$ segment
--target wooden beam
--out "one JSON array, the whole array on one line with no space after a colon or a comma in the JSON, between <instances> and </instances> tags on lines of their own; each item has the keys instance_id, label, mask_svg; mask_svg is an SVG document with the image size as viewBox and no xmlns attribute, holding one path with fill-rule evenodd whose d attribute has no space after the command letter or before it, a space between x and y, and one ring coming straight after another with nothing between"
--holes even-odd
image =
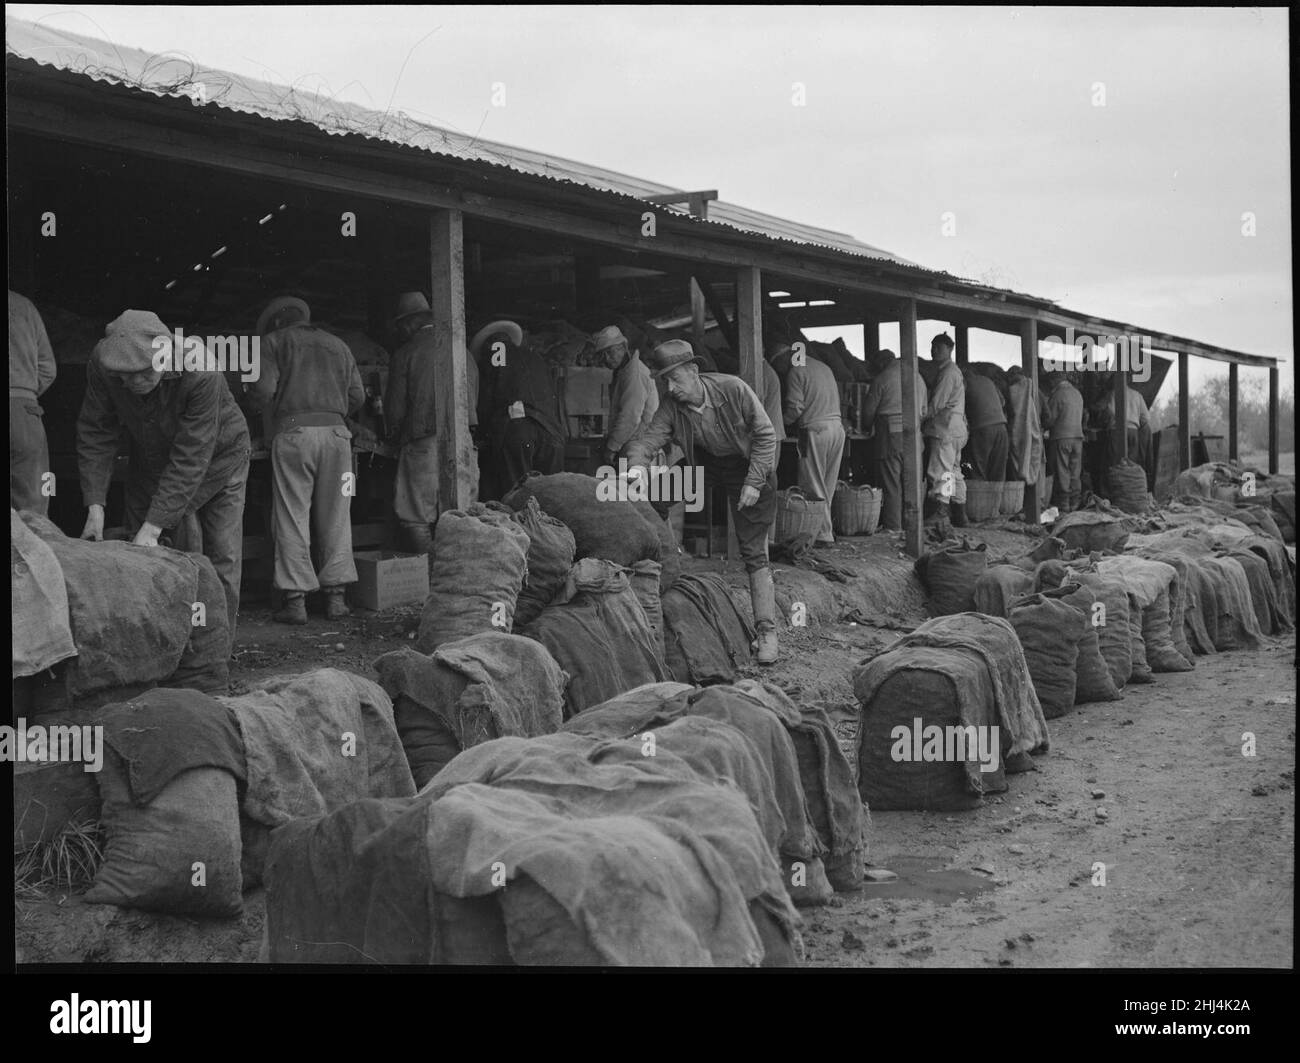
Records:
<instances>
[{"instance_id":1,"label":"wooden beam","mask_svg":"<svg viewBox=\"0 0 1300 1063\"><path fill-rule=\"evenodd\" d=\"M1228 380L1228 452L1229 460L1236 460L1239 455L1238 443L1239 431L1239 390L1238 365L1234 363L1229 365Z\"/></svg>"},{"instance_id":2,"label":"wooden beam","mask_svg":"<svg viewBox=\"0 0 1300 1063\"><path fill-rule=\"evenodd\" d=\"M955 338L955 358L956 364L963 367L969 365L968 325L958 324L954 326Z\"/></svg>"},{"instance_id":3,"label":"wooden beam","mask_svg":"<svg viewBox=\"0 0 1300 1063\"><path fill-rule=\"evenodd\" d=\"M693 279L695 284L702 292L709 311L713 316L724 336L730 349L735 353L738 349L738 340L735 322L728 317L726 310L710 282L696 274Z\"/></svg>"},{"instance_id":4,"label":"wooden beam","mask_svg":"<svg viewBox=\"0 0 1300 1063\"><path fill-rule=\"evenodd\" d=\"M1040 397L1037 320L1027 319L1021 323L1021 363L1024 376L1030 387L1030 403L1037 409ZM1043 504L1048 500L1039 498L1038 481L1026 484L1024 494L1024 510L1025 524L1039 525ZM1046 448L1043 447L1043 460L1046 464Z\"/></svg>"},{"instance_id":5,"label":"wooden beam","mask_svg":"<svg viewBox=\"0 0 1300 1063\"><path fill-rule=\"evenodd\" d=\"M434 317L434 361L436 378L440 383L436 393L436 413L439 478L439 512L466 508L470 503L468 485L458 471L470 463L472 444L469 431L466 333L464 306L463 218L458 210L434 210L430 217L431 304Z\"/></svg>"},{"instance_id":6,"label":"wooden beam","mask_svg":"<svg viewBox=\"0 0 1300 1063\"><path fill-rule=\"evenodd\" d=\"M760 381L760 364L763 357L761 271L751 267L739 269L736 274L736 300L739 371L740 378L757 394L761 394Z\"/></svg>"},{"instance_id":7,"label":"wooden beam","mask_svg":"<svg viewBox=\"0 0 1300 1063\"><path fill-rule=\"evenodd\" d=\"M1190 355L1181 351L1178 354L1178 414L1179 420L1178 443L1180 471L1188 469L1191 465L1190 362Z\"/></svg>"},{"instance_id":8,"label":"wooden beam","mask_svg":"<svg viewBox=\"0 0 1300 1063\"><path fill-rule=\"evenodd\" d=\"M874 317L869 315L863 318L864 342L864 355L868 360L880 350L880 321Z\"/></svg>"},{"instance_id":9,"label":"wooden beam","mask_svg":"<svg viewBox=\"0 0 1300 1063\"><path fill-rule=\"evenodd\" d=\"M696 347L702 351L704 347L705 333L706 304L703 291L693 277L688 280L691 317L692 333Z\"/></svg>"},{"instance_id":10,"label":"wooden beam","mask_svg":"<svg viewBox=\"0 0 1300 1063\"><path fill-rule=\"evenodd\" d=\"M922 449L920 396L918 387L917 332L916 300L907 299L900 308L900 369L903 445L903 463L902 478L903 496L902 515L905 549L909 556L920 557L923 549L923 525L924 480L922 470Z\"/></svg>"},{"instance_id":11,"label":"wooden beam","mask_svg":"<svg viewBox=\"0 0 1300 1063\"><path fill-rule=\"evenodd\" d=\"M1271 476L1279 473L1279 368L1274 367L1269 369L1268 424L1268 471Z\"/></svg>"},{"instance_id":12,"label":"wooden beam","mask_svg":"<svg viewBox=\"0 0 1300 1063\"><path fill-rule=\"evenodd\" d=\"M1112 400L1115 426L1114 435L1116 442L1112 457L1116 465L1128 457L1127 440L1127 380L1122 368L1121 350L1118 344L1115 344Z\"/></svg>"}]
</instances>

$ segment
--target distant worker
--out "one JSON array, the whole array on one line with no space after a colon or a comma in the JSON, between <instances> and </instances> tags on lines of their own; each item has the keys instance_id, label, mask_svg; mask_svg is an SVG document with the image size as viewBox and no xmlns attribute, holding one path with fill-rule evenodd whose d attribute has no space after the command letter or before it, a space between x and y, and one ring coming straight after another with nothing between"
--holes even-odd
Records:
<instances>
[{"instance_id":1,"label":"distant worker","mask_svg":"<svg viewBox=\"0 0 1300 1063\"><path fill-rule=\"evenodd\" d=\"M174 339L168 327L151 311L127 310L107 326L105 337L97 343L86 368L86 386L77 426L77 449L81 492L89 513L80 538L99 541L104 535L104 509L123 430L134 444L128 473L126 525L136 545L157 547L160 535L194 518L202 538L201 553L211 561L225 592L231 640L235 634L241 582L244 508L251 449L247 423L222 373L191 370L160 372L155 368L154 355L165 348L154 341Z\"/></svg>"},{"instance_id":2,"label":"distant worker","mask_svg":"<svg viewBox=\"0 0 1300 1063\"><path fill-rule=\"evenodd\" d=\"M783 420L798 433L798 483L808 498L824 500L827 504L822 525L813 536L816 545L828 545L834 542L829 506L837 484L846 439L842 418L838 384L831 369L822 362L803 354L797 358L790 345L784 345L774 360L775 370L784 376Z\"/></svg>"},{"instance_id":3,"label":"distant worker","mask_svg":"<svg viewBox=\"0 0 1300 1063\"><path fill-rule=\"evenodd\" d=\"M511 321L495 321L481 328L470 342L470 356L480 359L480 421L490 432L497 458L505 478L504 494L532 471L547 475L563 471L566 433L560 422L557 397L550 369L545 360L526 343L521 326ZM502 343L500 351L495 350L497 341Z\"/></svg>"},{"instance_id":4,"label":"distant worker","mask_svg":"<svg viewBox=\"0 0 1300 1063\"><path fill-rule=\"evenodd\" d=\"M1126 388L1126 412L1124 420L1124 427L1128 458L1141 465L1146 466L1151 431L1149 410L1143 396L1131 385ZM1113 390L1108 392L1101 404L1113 414L1114 410L1114 398ZM1119 449L1118 435L1112 445L1112 462L1116 459ZM1117 418L1114 430L1118 433L1119 428Z\"/></svg>"},{"instance_id":5,"label":"distant worker","mask_svg":"<svg viewBox=\"0 0 1300 1063\"><path fill-rule=\"evenodd\" d=\"M658 390L647 368L619 328L612 325L603 329L593 337L595 350L613 374L610 389L609 423L603 449L605 464L613 465L627 443L648 426L659 404Z\"/></svg>"},{"instance_id":6,"label":"distant worker","mask_svg":"<svg viewBox=\"0 0 1300 1063\"><path fill-rule=\"evenodd\" d=\"M953 526L962 527L967 523L965 515L966 488L961 469L961 452L968 438L965 410L965 387L961 372L952 360L954 341L945 333L934 337L931 344L931 358L936 368L936 379L922 423L922 434L931 441L927 475L930 496L935 502L935 512L932 521L939 535L947 535Z\"/></svg>"},{"instance_id":7,"label":"distant worker","mask_svg":"<svg viewBox=\"0 0 1300 1063\"><path fill-rule=\"evenodd\" d=\"M966 413L969 426L969 440L966 447L966 454L976 479L992 482L1005 482L1009 442L1006 415L1001 394L994 380L975 369L967 367L963 373L966 395Z\"/></svg>"},{"instance_id":8,"label":"distant worker","mask_svg":"<svg viewBox=\"0 0 1300 1063\"><path fill-rule=\"evenodd\" d=\"M781 443L788 437L784 429L783 391L780 375L770 360L766 358L760 360L758 396L772 424L779 455ZM780 343L776 348L778 350L785 345Z\"/></svg>"},{"instance_id":9,"label":"distant worker","mask_svg":"<svg viewBox=\"0 0 1300 1063\"><path fill-rule=\"evenodd\" d=\"M407 292L399 297L393 328L403 342L390 363L384 406L390 440L400 448L393 501L403 548L416 553L427 553L432 545L432 526L438 519L440 490L437 405L440 379L435 361L435 336L433 315L429 302L421 292ZM472 445L458 465L468 505L477 499L479 473L477 451ZM472 434L477 425L478 371L474 358L466 358L468 424Z\"/></svg>"},{"instance_id":10,"label":"distant worker","mask_svg":"<svg viewBox=\"0 0 1300 1063\"><path fill-rule=\"evenodd\" d=\"M903 486L903 444L901 362L891 350L883 349L870 358L876 373L863 406L862 416L863 424L873 429L873 455L877 469L877 478L883 492L881 527L890 531L902 530ZM918 407L923 412L928 402L928 388L918 372L915 378Z\"/></svg>"},{"instance_id":11,"label":"distant worker","mask_svg":"<svg viewBox=\"0 0 1300 1063\"><path fill-rule=\"evenodd\" d=\"M35 306L23 296L9 289L8 298L9 326L10 390L9 402L10 422L11 507L18 510L30 510L45 516L48 509L48 497L42 490L44 478L49 471L48 445L43 423L43 411L37 400L50 387L56 376L56 363L44 324Z\"/></svg>"},{"instance_id":12,"label":"distant worker","mask_svg":"<svg viewBox=\"0 0 1300 1063\"><path fill-rule=\"evenodd\" d=\"M662 402L648 427L625 448L629 466L645 470L661 450L674 443L684 451L686 464L703 466L705 482L723 488L749 580L757 637L757 660L761 665L774 663L779 652L775 627L775 593L766 542L776 512L776 444L772 425L755 392L736 375L703 373L689 343L673 339L654 348L649 366L655 378L666 378L669 401Z\"/></svg>"},{"instance_id":13,"label":"distant worker","mask_svg":"<svg viewBox=\"0 0 1300 1063\"><path fill-rule=\"evenodd\" d=\"M1042 401L1042 427L1047 436L1047 468L1054 479L1051 503L1056 505L1062 514L1073 512L1080 505L1084 430L1084 398L1064 372L1051 372L1049 389Z\"/></svg>"},{"instance_id":14,"label":"distant worker","mask_svg":"<svg viewBox=\"0 0 1300 1063\"><path fill-rule=\"evenodd\" d=\"M260 378L248 385L249 407L255 412L270 404L272 419L271 437L272 519L275 558L274 586L285 594L284 606L272 615L276 622L299 625L307 623L305 595L323 589L328 620L339 619L351 613L344 600L345 587L358 579L353 557L350 507L355 488L350 433L345 419L361 410L366 398L352 351L341 339L311 323L308 304L291 296L271 300L257 322L262 362ZM313 563L312 546L321 560L318 572Z\"/></svg>"}]
</instances>

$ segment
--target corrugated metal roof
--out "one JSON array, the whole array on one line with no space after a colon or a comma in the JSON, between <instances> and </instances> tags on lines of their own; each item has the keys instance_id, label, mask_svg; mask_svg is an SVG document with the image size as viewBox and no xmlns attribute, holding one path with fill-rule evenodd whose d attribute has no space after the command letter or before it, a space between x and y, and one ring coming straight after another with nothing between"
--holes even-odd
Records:
<instances>
[{"instance_id":1,"label":"corrugated metal roof","mask_svg":"<svg viewBox=\"0 0 1300 1063\"><path fill-rule=\"evenodd\" d=\"M302 88L284 86L207 67L183 53L154 54L6 16L6 53L97 80L141 89L162 96L190 95L197 105L221 108L275 120L306 121L331 134L354 134L461 160L484 162L528 174L643 199L684 190L556 156L481 139L412 118L401 112L380 112ZM708 222L791 242L822 247L918 269L924 267L842 233L787 220L723 201L709 203Z\"/></svg>"}]
</instances>

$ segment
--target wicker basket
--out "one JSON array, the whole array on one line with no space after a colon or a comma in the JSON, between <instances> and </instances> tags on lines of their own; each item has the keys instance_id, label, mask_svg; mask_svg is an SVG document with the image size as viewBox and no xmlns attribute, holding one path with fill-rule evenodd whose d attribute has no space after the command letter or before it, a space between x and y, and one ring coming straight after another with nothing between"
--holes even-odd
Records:
<instances>
[{"instance_id":1,"label":"wicker basket","mask_svg":"<svg viewBox=\"0 0 1300 1063\"><path fill-rule=\"evenodd\" d=\"M800 487L793 487L777 493L773 537L774 543L781 543L802 535L816 537L823 527L828 511L828 503L820 500L816 501L807 499Z\"/></svg>"},{"instance_id":2,"label":"wicker basket","mask_svg":"<svg viewBox=\"0 0 1300 1063\"><path fill-rule=\"evenodd\" d=\"M835 534L844 536L873 535L880 520L883 493L880 489L864 485L857 487L841 481L837 484L831 504L832 525Z\"/></svg>"},{"instance_id":3,"label":"wicker basket","mask_svg":"<svg viewBox=\"0 0 1300 1063\"><path fill-rule=\"evenodd\" d=\"M1001 506L1005 484L1001 482L967 480L966 485L966 499L965 508L968 521L986 521L997 516Z\"/></svg>"},{"instance_id":4,"label":"wicker basket","mask_svg":"<svg viewBox=\"0 0 1300 1063\"><path fill-rule=\"evenodd\" d=\"M1015 515L1020 513L1024 507L1025 483L1022 479L1004 482L1000 511L1004 515Z\"/></svg>"}]
</instances>

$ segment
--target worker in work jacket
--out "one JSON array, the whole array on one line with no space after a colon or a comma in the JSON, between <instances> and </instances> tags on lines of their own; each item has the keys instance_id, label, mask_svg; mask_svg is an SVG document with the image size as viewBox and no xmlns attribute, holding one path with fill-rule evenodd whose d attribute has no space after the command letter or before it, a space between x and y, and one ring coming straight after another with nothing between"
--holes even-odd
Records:
<instances>
[{"instance_id":1,"label":"worker in work jacket","mask_svg":"<svg viewBox=\"0 0 1300 1063\"><path fill-rule=\"evenodd\" d=\"M595 351L613 373L610 390L610 422L603 450L606 464L613 464L627 443L648 426L659 405L658 391L649 371L636 352L631 351L627 340L618 326L607 326L593 337Z\"/></svg>"},{"instance_id":2,"label":"worker in work jacket","mask_svg":"<svg viewBox=\"0 0 1300 1063\"><path fill-rule=\"evenodd\" d=\"M963 373L969 437L965 453L976 479L992 482L1005 482L1009 442L1006 414L1001 394L994 380L968 366Z\"/></svg>"},{"instance_id":3,"label":"worker in work jacket","mask_svg":"<svg viewBox=\"0 0 1300 1063\"><path fill-rule=\"evenodd\" d=\"M966 486L961 470L961 453L969 436L965 414L965 386L961 372L952 360L954 341L944 333L932 339L931 358L937 368L936 379L922 423L922 433L929 442L929 457L926 469L929 493L937 504L933 521L939 534L945 535L951 526L965 526Z\"/></svg>"},{"instance_id":4,"label":"worker in work jacket","mask_svg":"<svg viewBox=\"0 0 1300 1063\"><path fill-rule=\"evenodd\" d=\"M128 473L126 524L135 544L154 548L163 532L180 530L192 522L201 534L201 552L211 561L225 592L231 641L235 634L241 579L244 505L251 447L247 423L221 373L191 370L160 372L154 356L173 340L170 329L152 312L128 310L108 325L86 368L86 388L77 426L77 447L81 492L89 512L81 538L103 540L105 504L123 429L134 444ZM199 544L174 538L174 545L197 552Z\"/></svg>"},{"instance_id":5,"label":"worker in work jacket","mask_svg":"<svg viewBox=\"0 0 1300 1063\"><path fill-rule=\"evenodd\" d=\"M272 522L275 551L274 586L285 593L285 604L272 616L277 623L306 624L305 594L321 589L325 591L327 619L338 619L350 613L344 601L345 586L356 581L349 508L355 491L350 432L345 419L360 410L366 400L362 382L350 348L339 338L310 323L310 308L301 299L282 297L270 301L257 322L262 360L260 377L249 386L250 407L256 411L270 404L272 423L271 461L273 496ZM312 561L313 544L321 561L319 573Z\"/></svg>"},{"instance_id":6,"label":"worker in work jacket","mask_svg":"<svg viewBox=\"0 0 1300 1063\"><path fill-rule=\"evenodd\" d=\"M881 349L872 358L872 367L876 372L862 410L863 424L872 426L873 450L877 481L882 490L882 506L881 527L892 532L902 530L903 488L903 432L901 374L901 362L889 349ZM928 402L928 393L925 382L918 373L914 379L918 409L924 410Z\"/></svg>"},{"instance_id":7,"label":"worker in work jacket","mask_svg":"<svg viewBox=\"0 0 1300 1063\"><path fill-rule=\"evenodd\" d=\"M1047 438L1047 472L1054 477L1051 503L1058 507L1061 513L1069 513L1076 509L1080 501L1084 430L1084 401L1081 393L1072 384L1064 372L1053 372L1050 389L1042 400L1041 423Z\"/></svg>"},{"instance_id":8,"label":"worker in work jacket","mask_svg":"<svg viewBox=\"0 0 1300 1063\"><path fill-rule=\"evenodd\" d=\"M437 433L437 388L450 386L449 377L438 381L433 313L423 293L412 292L401 295L393 327L404 342L391 361L384 405L390 440L400 447L394 497L394 508L406 550L426 554L432 545L432 529L440 510L439 457ZM468 420L472 443L457 465L465 506L477 501L479 482L478 451L472 440L477 426L479 375L475 359L466 358Z\"/></svg>"},{"instance_id":9,"label":"worker in work jacket","mask_svg":"<svg viewBox=\"0 0 1300 1063\"><path fill-rule=\"evenodd\" d=\"M660 405L649 425L625 448L628 465L643 473L659 452L674 443L682 449L687 466L702 464L706 483L724 489L749 580L758 634L758 662L772 664L777 656L774 589L767 551L767 538L775 516L777 447L772 425L757 396L739 377L701 372L690 344L682 340L671 340L655 348L649 367L654 378L666 378L668 399Z\"/></svg>"},{"instance_id":10,"label":"worker in work jacket","mask_svg":"<svg viewBox=\"0 0 1300 1063\"><path fill-rule=\"evenodd\" d=\"M827 504L822 523L814 538L815 544L826 545L834 542L829 506L837 484L846 439L842 419L838 384L829 366L801 352L797 355L789 345L781 345L774 358L774 370L784 377L783 420L798 436L798 484L808 498L824 500Z\"/></svg>"},{"instance_id":11,"label":"worker in work jacket","mask_svg":"<svg viewBox=\"0 0 1300 1063\"><path fill-rule=\"evenodd\" d=\"M30 510L45 516L48 509L48 497L42 490L44 478L49 471L48 445L42 419L43 412L37 400L52 384L56 375L56 363L44 324L35 306L23 296L11 290L8 294L9 326L9 414L11 507L18 510Z\"/></svg>"}]
</instances>

